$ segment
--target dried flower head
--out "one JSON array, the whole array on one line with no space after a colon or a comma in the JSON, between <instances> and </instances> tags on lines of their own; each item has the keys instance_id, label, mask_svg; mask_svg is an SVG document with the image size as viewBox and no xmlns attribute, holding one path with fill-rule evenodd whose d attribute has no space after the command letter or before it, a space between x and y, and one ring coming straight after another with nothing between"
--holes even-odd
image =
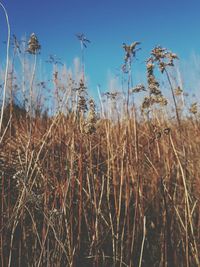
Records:
<instances>
[{"instance_id":1,"label":"dried flower head","mask_svg":"<svg viewBox=\"0 0 200 267\"><path fill-rule=\"evenodd\" d=\"M93 99L90 99L89 102L89 110L86 122L85 128L85 132L91 134L95 132L96 130L96 123L97 119L96 112L96 108L95 103Z\"/></svg>"},{"instance_id":2,"label":"dried flower head","mask_svg":"<svg viewBox=\"0 0 200 267\"><path fill-rule=\"evenodd\" d=\"M168 102L166 98L161 94L157 95L152 95L148 97L145 97L142 104L142 111L146 110L144 109L149 109L152 105L157 104L161 104L159 105L164 106L168 104Z\"/></svg>"},{"instance_id":3,"label":"dried flower head","mask_svg":"<svg viewBox=\"0 0 200 267\"><path fill-rule=\"evenodd\" d=\"M76 89L78 92L78 110L79 114L80 112L84 113L86 112L88 108L87 107L87 92L86 90L87 88L84 83L82 79L81 79L79 83L79 87Z\"/></svg>"},{"instance_id":4,"label":"dried flower head","mask_svg":"<svg viewBox=\"0 0 200 267\"><path fill-rule=\"evenodd\" d=\"M137 51L141 48L136 49L136 47L141 43L137 41L134 42L129 45L128 45L124 43L123 44L122 48L123 47L125 51L125 57L124 59L126 64L132 57L135 57L136 51Z\"/></svg>"},{"instance_id":5,"label":"dried flower head","mask_svg":"<svg viewBox=\"0 0 200 267\"><path fill-rule=\"evenodd\" d=\"M36 54L40 51L41 47L41 45L39 43L37 36L33 33L32 33L28 42L28 47L27 52L29 52L31 54Z\"/></svg>"},{"instance_id":6,"label":"dried flower head","mask_svg":"<svg viewBox=\"0 0 200 267\"><path fill-rule=\"evenodd\" d=\"M150 92L150 95L161 95L161 90L160 92L159 86L160 86L158 81L156 79L154 73L154 64L152 62L152 58L151 58L149 59L148 60L146 65L147 69L147 76L148 88Z\"/></svg>"},{"instance_id":7,"label":"dried flower head","mask_svg":"<svg viewBox=\"0 0 200 267\"><path fill-rule=\"evenodd\" d=\"M148 89L149 87L150 94L153 95L151 94L156 95L161 95L161 92L158 85L156 84L158 83L153 84L155 83L150 83Z\"/></svg>"},{"instance_id":8,"label":"dried flower head","mask_svg":"<svg viewBox=\"0 0 200 267\"><path fill-rule=\"evenodd\" d=\"M146 66L147 68L147 72L148 76L153 75L154 65L150 60L150 58L147 62Z\"/></svg>"},{"instance_id":9,"label":"dried flower head","mask_svg":"<svg viewBox=\"0 0 200 267\"><path fill-rule=\"evenodd\" d=\"M196 115L198 111L198 107L197 102L193 102L195 103L192 103L189 109L189 112L195 115L195 113Z\"/></svg>"},{"instance_id":10,"label":"dried flower head","mask_svg":"<svg viewBox=\"0 0 200 267\"><path fill-rule=\"evenodd\" d=\"M84 96L79 96L78 105L78 111L81 112L81 110L84 114L87 110L87 105L86 100Z\"/></svg>"},{"instance_id":11,"label":"dried flower head","mask_svg":"<svg viewBox=\"0 0 200 267\"><path fill-rule=\"evenodd\" d=\"M157 63L159 68L162 74L169 62L167 64L164 60L166 56L167 57L173 58L176 56L174 54L170 57L171 54L166 49L159 46L155 48L154 48L151 53L151 57L147 60L146 64L147 72L147 80L149 92L149 97L145 97L145 98L142 105L142 110L149 108L154 104L159 104L163 106L168 104L167 99L163 96L161 91L160 89L160 85L156 78L154 74L155 63ZM171 65L171 60L170 63Z\"/></svg>"},{"instance_id":12,"label":"dried flower head","mask_svg":"<svg viewBox=\"0 0 200 267\"><path fill-rule=\"evenodd\" d=\"M115 100L119 94L119 92L107 92L103 94L105 96L109 99Z\"/></svg>"},{"instance_id":13,"label":"dried flower head","mask_svg":"<svg viewBox=\"0 0 200 267\"><path fill-rule=\"evenodd\" d=\"M86 89L87 91L87 87L86 87L84 82L83 79L80 79L78 87L74 88L74 89L76 92L77 90L79 95L83 95L87 94Z\"/></svg>"},{"instance_id":14,"label":"dried flower head","mask_svg":"<svg viewBox=\"0 0 200 267\"><path fill-rule=\"evenodd\" d=\"M160 104L162 106L166 106L168 103L167 99L162 95L160 94L161 95L153 96L153 99L154 103Z\"/></svg>"},{"instance_id":15,"label":"dried flower head","mask_svg":"<svg viewBox=\"0 0 200 267\"><path fill-rule=\"evenodd\" d=\"M182 95L183 91L180 87L179 85L175 90L174 88L174 95L178 96Z\"/></svg>"},{"instance_id":16,"label":"dried flower head","mask_svg":"<svg viewBox=\"0 0 200 267\"><path fill-rule=\"evenodd\" d=\"M87 47L87 43L91 43L92 42L88 39L86 37L83 33L79 33L81 34L76 34L76 36L81 43L86 49Z\"/></svg>"},{"instance_id":17,"label":"dried flower head","mask_svg":"<svg viewBox=\"0 0 200 267\"><path fill-rule=\"evenodd\" d=\"M152 104L152 100L151 97L145 97L142 104L142 110L144 110L150 108Z\"/></svg>"},{"instance_id":18,"label":"dried flower head","mask_svg":"<svg viewBox=\"0 0 200 267\"><path fill-rule=\"evenodd\" d=\"M146 91L146 89L144 85L142 84L138 84L137 86L131 89L130 88L130 93L137 93L142 91Z\"/></svg>"},{"instance_id":19,"label":"dried flower head","mask_svg":"<svg viewBox=\"0 0 200 267\"><path fill-rule=\"evenodd\" d=\"M159 60L163 58L165 58L166 54L166 48L162 48L161 46L159 46L155 47L151 52L151 56L152 55L155 61L158 60Z\"/></svg>"},{"instance_id":20,"label":"dried flower head","mask_svg":"<svg viewBox=\"0 0 200 267\"><path fill-rule=\"evenodd\" d=\"M161 72L162 73L163 73L166 67L167 66L169 65L164 62L160 62L159 64L159 68Z\"/></svg>"},{"instance_id":21,"label":"dried flower head","mask_svg":"<svg viewBox=\"0 0 200 267\"><path fill-rule=\"evenodd\" d=\"M152 62L157 62L159 68L162 74L164 72L167 66L174 66L174 60L179 58L178 57L175 53L173 53L165 48L160 47L162 46L156 46L151 52L151 58L150 58Z\"/></svg>"}]
</instances>

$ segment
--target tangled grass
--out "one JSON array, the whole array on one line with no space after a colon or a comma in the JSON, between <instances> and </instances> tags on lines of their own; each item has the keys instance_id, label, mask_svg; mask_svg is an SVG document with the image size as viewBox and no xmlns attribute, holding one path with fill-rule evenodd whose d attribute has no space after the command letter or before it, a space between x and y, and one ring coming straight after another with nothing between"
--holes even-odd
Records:
<instances>
[{"instance_id":1,"label":"tangled grass","mask_svg":"<svg viewBox=\"0 0 200 267\"><path fill-rule=\"evenodd\" d=\"M180 140L179 129L176 122L169 121L157 113L152 120L137 122L133 113L127 120L113 122L108 119L99 119L95 124L95 131L84 131L84 120L77 121L73 113L66 115L60 114L51 118L38 117L31 120L32 128L31 137L29 131L27 115L13 113L12 131L6 134L1 144L0 160L1 178L0 190L1 196L1 266L198 266L199 262L200 234L199 200L200 196L199 185L200 122L191 118L183 121L182 132L184 143Z\"/></svg>"}]
</instances>

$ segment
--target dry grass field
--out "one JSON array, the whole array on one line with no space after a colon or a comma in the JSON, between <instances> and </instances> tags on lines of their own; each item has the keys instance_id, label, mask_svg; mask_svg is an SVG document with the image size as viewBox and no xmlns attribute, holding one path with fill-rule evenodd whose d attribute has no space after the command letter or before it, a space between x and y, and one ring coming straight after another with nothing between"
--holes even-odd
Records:
<instances>
[{"instance_id":1,"label":"dry grass field","mask_svg":"<svg viewBox=\"0 0 200 267\"><path fill-rule=\"evenodd\" d=\"M1 267L40 266L85 266L173 267L200 267L200 118L197 103L192 103L190 109L185 111L184 101L185 95L181 87L174 88L170 74L178 57L173 53L161 47L155 47L146 63L147 85L132 86L132 64L140 42L123 46L125 54L123 70L127 80L127 92L119 99L121 105L117 105L118 92L108 92L103 96L99 93L99 99L94 100L88 97L83 58L79 77L69 76L62 82L62 68L51 58L54 68L53 78L53 102L45 99L46 89L44 81L38 81L36 73L38 52L41 48L37 37L33 34L27 44L28 49L23 50L24 43L19 43L15 36L13 40L13 53L5 68L1 109L0 132L0 263ZM158 72L167 79L169 92L172 98L167 99L156 77ZM144 99L140 107L137 103L137 94L144 94ZM80 37L82 56L85 48L83 44L87 41L83 35ZM48 111L46 107L53 104L53 112ZM15 59L20 61L20 67L15 67ZM31 62L25 61L28 56Z\"/></svg>"}]
</instances>

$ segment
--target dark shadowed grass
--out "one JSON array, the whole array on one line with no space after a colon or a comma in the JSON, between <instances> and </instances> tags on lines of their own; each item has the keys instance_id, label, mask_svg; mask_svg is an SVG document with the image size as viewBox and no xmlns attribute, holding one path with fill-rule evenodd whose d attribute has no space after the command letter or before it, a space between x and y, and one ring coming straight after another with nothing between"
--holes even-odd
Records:
<instances>
[{"instance_id":1,"label":"dark shadowed grass","mask_svg":"<svg viewBox=\"0 0 200 267\"><path fill-rule=\"evenodd\" d=\"M178 127L175 122L160 120L156 116L147 122L134 122L134 114L128 119L112 123L109 119L99 119L95 125L95 132L85 132L80 125L84 120L77 122L72 112L65 116L61 114L51 118L38 117L32 120L32 135L30 140L30 135L27 116L16 109L12 125L12 134L7 133L1 145L1 183L0 187L1 197L1 266L8 266L190 266L198 266L199 257L198 252L200 247L199 188L199 160L200 146L199 135L200 127L199 120L188 119L182 120L185 152L183 150ZM137 140L135 129L137 123Z\"/></svg>"}]
</instances>

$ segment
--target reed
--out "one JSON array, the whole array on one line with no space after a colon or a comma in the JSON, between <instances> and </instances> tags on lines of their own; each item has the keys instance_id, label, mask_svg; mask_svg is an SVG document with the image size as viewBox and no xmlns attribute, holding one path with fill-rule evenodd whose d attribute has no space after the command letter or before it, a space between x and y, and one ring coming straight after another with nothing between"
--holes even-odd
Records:
<instances>
[{"instance_id":1,"label":"reed","mask_svg":"<svg viewBox=\"0 0 200 267\"><path fill-rule=\"evenodd\" d=\"M72 73L68 73L66 80L62 81L63 64L58 67L52 56L49 60L55 66L52 80L54 85L53 100L41 103L39 113L36 104L37 97L32 97L37 91L37 83L46 91L47 85L42 81L37 81L37 64L29 74L31 86L22 87L21 98L21 105L15 101L15 89L9 91L13 94L11 110L9 102L5 96L1 109L0 178L0 261L2 267L13 266L102 266L147 266L179 267L200 266L200 193L199 189L200 165L200 117L197 103L193 103L185 115L180 116L177 99L183 92L183 88L173 88L172 83L168 80L173 99L174 111L168 107L170 101L166 98L155 73L156 66L168 76L167 67L173 68L173 60L178 57L168 50L157 47L151 51L151 57L146 61L147 75L147 87L141 84L127 88L130 94L144 94L143 103L139 107L135 101L133 105L124 98L124 104L127 113L121 112L116 105L110 109L113 116L105 112L110 108L99 91L101 106L101 114L98 113L98 106L93 99L88 96L83 59L82 63L81 74L78 78ZM125 62L131 67L130 57L134 56L136 44L132 48L124 44ZM35 57L40 47L38 40L34 34L35 51L30 41L27 48ZM120 92L108 92L103 95L113 103L117 103ZM23 90L31 91L31 114L24 103L23 97L27 92ZM47 104L57 103L51 114L47 109ZM14 56L25 58L27 51L23 51ZM79 35L82 47L87 39ZM24 76L24 60L22 70L18 75Z\"/></svg>"}]
</instances>

